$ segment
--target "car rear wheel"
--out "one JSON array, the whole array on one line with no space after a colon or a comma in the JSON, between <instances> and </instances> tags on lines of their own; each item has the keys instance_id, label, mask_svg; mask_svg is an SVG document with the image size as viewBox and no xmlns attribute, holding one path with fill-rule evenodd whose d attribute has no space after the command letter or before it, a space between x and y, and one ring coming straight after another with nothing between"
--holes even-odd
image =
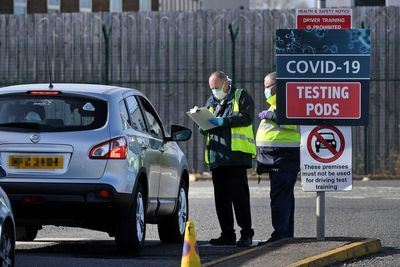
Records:
<instances>
[{"instance_id":1,"label":"car rear wheel","mask_svg":"<svg viewBox=\"0 0 400 267\"><path fill-rule=\"evenodd\" d=\"M36 237L39 229L38 227L30 226L19 226L17 227L16 228L16 240L19 241L33 241Z\"/></svg>"},{"instance_id":2,"label":"car rear wheel","mask_svg":"<svg viewBox=\"0 0 400 267\"><path fill-rule=\"evenodd\" d=\"M15 246L14 235L12 229L7 223L2 226L2 230L0 242L0 263L1 267L10 267L14 266L14 259L15 251L14 253Z\"/></svg>"},{"instance_id":3,"label":"car rear wheel","mask_svg":"<svg viewBox=\"0 0 400 267\"><path fill-rule=\"evenodd\" d=\"M127 216L118 223L116 227L115 238L118 249L122 252L128 253L132 253L139 252L142 248L144 244L146 231L146 223L145 219L146 207L145 196L143 188L141 184L139 183L133 195L132 203Z\"/></svg>"},{"instance_id":4,"label":"car rear wheel","mask_svg":"<svg viewBox=\"0 0 400 267\"><path fill-rule=\"evenodd\" d=\"M188 188L185 182L182 180L180 184L178 195L178 202L177 207L173 215L172 215L165 220L158 222L158 229L160 240L164 243L179 243L183 241L184 237L185 229L188 218L189 207L188 203Z\"/></svg>"}]
</instances>

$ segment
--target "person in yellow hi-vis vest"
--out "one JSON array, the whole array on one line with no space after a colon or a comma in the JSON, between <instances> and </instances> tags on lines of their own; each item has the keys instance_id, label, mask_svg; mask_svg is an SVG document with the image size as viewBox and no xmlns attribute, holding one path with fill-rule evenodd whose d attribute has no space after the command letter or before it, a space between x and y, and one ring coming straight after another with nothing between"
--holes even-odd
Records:
<instances>
[{"instance_id":1,"label":"person in yellow hi-vis vest","mask_svg":"<svg viewBox=\"0 0 400 267\"><path fill-rule=\"evenodd\" d=\"M273 232L267 242L271 242L283 238L293 237L294 233L294 210L295 206L294 191L295 184L300 165L300 138L299 127L294 125L278 125L276 122L276 73L272 72L265 77L264 82L265 89L264 92L266 100L270 106L268 110L261 111L259 114L261 121L256 135L257 155L257 168L256 170L258 174L269 173L270 183L270 202Z\"/></svg>"},{"instance_id":2,"label":"person in yellow hi-vis vest","mask_svg":"<svg viewBox=\"0 0 400 267\"><path fill-rule=\"evenodd\" d=\"M254 233L252 226L250 207L250 196L247 175L247 169L252 167L252 159L256 154L256 148L252 126L254 118L254 103L251 97L245 90L236 88L231 83L231 81L226 74L220 71L216 71L211 74L209 78L209 86L212 91L212 95L207 101L206 106L216 117L209 120L217 127L207 131L201 131L207 138L205 156L205 161L211 169L214 188L215 205L218 219L221 229L221 236L210 240L210 244L215 245L235 245L243 247L251 246ZM241 238L236 242L236 236L234 226L234 220L232 204L234 208L237 222L241 229Z\"/></svg>"}]
</instances>

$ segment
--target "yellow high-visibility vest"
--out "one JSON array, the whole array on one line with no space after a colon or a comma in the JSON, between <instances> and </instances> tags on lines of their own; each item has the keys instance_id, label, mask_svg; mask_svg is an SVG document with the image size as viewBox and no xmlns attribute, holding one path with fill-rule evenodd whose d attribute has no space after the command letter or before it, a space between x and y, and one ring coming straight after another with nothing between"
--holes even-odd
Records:
<instances>
[{"instance_id":1,"label":"yellow high-visibility vest","mask_svg":"<svg viewBox=\"0 0 400 267\"><path fill-rule=\"evenodd\" d=\"M298 126L294 125L279 125L272 121L264 119L260 123L256 136L256 143L257 147L299 147L301 138ZM271 105L268 111L274 111L276 108L276 94L266 101Z\"/></svg>"},{"instance_id":2,"label":"yellow high-visibility vest","mask_svg":"<svg viewBox=\"0 0 400 267\"><path fill-rule=\"evenodd\" d=\"M256 148L252 126L252 124L244 127L231 127L231 151L239 151L245 153L251 154L254 159L256 155ZM233 112L239 112L239 101L241 93L244 89L236 89L233 102ZM205 159L205 163L209 165L209 144L210 140L208 133L206 142ZM213 113L215 108L209 107L210 112Z\"/></svg>"}]
</instances>

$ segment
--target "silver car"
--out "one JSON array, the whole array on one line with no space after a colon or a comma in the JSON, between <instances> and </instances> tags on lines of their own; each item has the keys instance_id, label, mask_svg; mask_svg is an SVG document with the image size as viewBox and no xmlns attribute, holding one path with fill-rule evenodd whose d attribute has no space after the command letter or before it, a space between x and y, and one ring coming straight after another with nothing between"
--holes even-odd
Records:
<instances>
[{"instance_id":1,"label":"silver car","mask_svg":"<svg viewBox=\"0 0 400 267\"><path fill-rule=\"evenodd\" d=\"M0 186L0 266L5 267L10 267L14 266L15 258L15 224L12 210L10 202L4 190ZM0 165L0 178L5 176L6 174L3 168Z\"/></svg>"},{"instance_id":2,"label":"silver car","mask_svg":"<svg viewBox=\"0 0 400 267\"><path fill-rule=\"evenodd\" d=\"M166 132L156 111L147 98L137 90L112 86L77 84L33 84L4 87L0 89L0 161L8 175L0 183L10 198L17 226L17 240L26 241L33 240L43 225L81 227L108 232L110 236L114 236L119 250L126 252L137 252L143 247L146 233L146 223L157 223L161 242L182 242L184 235L185 226L188 216L188 198L189 174L185 155L174 141L184 141L190 139L191 131L183 126L171 125L170 136Z\"/></svg>"}]
</instances>

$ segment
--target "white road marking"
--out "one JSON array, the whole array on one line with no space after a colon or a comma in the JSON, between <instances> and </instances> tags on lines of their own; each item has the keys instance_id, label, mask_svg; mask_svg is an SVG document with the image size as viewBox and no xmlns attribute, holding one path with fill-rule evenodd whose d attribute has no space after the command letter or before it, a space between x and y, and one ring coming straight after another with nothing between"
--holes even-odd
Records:
<instances>
[{"instance_id":1,"label":"white road marking","mask_svg":"<svg viewBox=\"0 0 400 267\"><path fill-rule=\"evenodd\" d=\"M388 200L400 200L400 197L385 197L381 199Z\"/></svg>"},{"instance_id":2,"label":"white road marking","mask_svg":"<svg viewBox=\"0 0 400 267\"><path fill-rule=\"evenodd\" d=\"M91 239L85 238L74 238L68 237L64 238L60 237L61 238L55 238L52 237L48 238L36 238L34 243L41 242L39 241L46 242L52 242L69 241L82 241L89 240Z\"/></svg>"},{"instance_id":3,"label":"white road marking","mask_svg":"<svg viewBox=\"0 0 400 267\"><path fill-rule=\"evenodd\" d=\"M208 243L204 243L206 244L198 244L198 247L236 247L236 245L222 245L220 246L216 245L212 245ZM258 246L259 242L264 242L267 240L253 240L253 242L251 246L252 247L254 247Z\"/></svg>"}]
</instances>

